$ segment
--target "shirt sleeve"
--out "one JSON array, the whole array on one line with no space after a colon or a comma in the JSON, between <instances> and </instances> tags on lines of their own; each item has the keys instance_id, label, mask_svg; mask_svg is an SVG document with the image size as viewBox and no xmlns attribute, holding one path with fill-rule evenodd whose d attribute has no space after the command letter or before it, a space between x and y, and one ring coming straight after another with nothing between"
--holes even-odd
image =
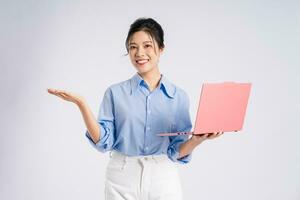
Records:
<instances>
[{"instance_id":1,"label":"shirt sleeve","mask_svg":"<svg viewBox=\"0 0 300 200\"><path fill-rule=\"evenodd\" d=\"M100 126L100 136L101 136L98 142L96 143L92 140L89 134L88 130L86 130L85 134L90 144L99 151L104 153L105 152L111 150L115 140L115 136L114 113L114 105L112 100L112 96L111 89L108 88L105 92L103 99L100 106L97 118L97 121Z\"/></svg>"},{"instance_id":2,"label":"shirt sleeve","mask_svg":"<svg viewBox=\"0 0 300 200\"><path fill-rule=\"evenodd\" d=\"M192 127L192 125L189 112L189 99L185 91L183 97L180 97L180 101L178 105L178 110L177 115L175 119L175 132L190 132ZM179 158L179 149L180 145L187 141L189 139L189 135L179 135L175 136L171 136L169 137L170 141L167 152L168 157L173 161L182 164L186 164L190 162L192 155L192 153L189 154L183 157Z\"/></svg>"}]
</instances>

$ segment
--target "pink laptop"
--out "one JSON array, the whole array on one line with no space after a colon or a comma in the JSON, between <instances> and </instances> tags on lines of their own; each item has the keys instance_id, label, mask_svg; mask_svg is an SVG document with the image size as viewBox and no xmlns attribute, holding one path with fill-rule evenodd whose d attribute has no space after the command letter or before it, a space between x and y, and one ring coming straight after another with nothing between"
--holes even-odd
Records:
<instances>
[{"instance_id":1,"label":"pink laptop","mask_svg":"<svg viewBox=\"0 0 300 200\"><path fill-rule=\"evenodd\" d=\"M226 82L224 83L206 83L202 85L201 95L200 97L196 120L193 132L160 133L157 135L162 136L185 135L188 134L202 134L216 132L228 132L239 131L242 129L249 97L251 87L251 83L242 83Z\"/></svg>"}]
</instances>

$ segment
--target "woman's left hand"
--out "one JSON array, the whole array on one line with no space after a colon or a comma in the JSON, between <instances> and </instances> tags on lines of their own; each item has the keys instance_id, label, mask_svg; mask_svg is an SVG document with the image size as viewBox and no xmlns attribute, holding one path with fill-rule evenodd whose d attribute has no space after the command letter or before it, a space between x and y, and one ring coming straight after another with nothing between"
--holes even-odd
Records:
<instances>
[{"instance_id":1,"label":"woman's left hand","mask_svg":"<svg viewBox=\"0 0 300 200\"><path fill-rule=\"evenodd\" d=\"M202 134L200 135L194 134L191 139L191 140L195 141L195 142L200 144L201 143L205 140L208 139L213 139L217 137L218 137L224 133L225 132L214 132L212 133Z\"/></svg>"},{"instance_id":2,"label":"woman's left hand","mask_svg":"<svg viewBox=\"0 0 300 200\"><path fill-rule=\"evenodd\" d=\"M212 132L214 133L210 133L207 138L208 139L213 139L217 137L218 137L224 133L225 132Z\"/></svg>"}]
</instances>

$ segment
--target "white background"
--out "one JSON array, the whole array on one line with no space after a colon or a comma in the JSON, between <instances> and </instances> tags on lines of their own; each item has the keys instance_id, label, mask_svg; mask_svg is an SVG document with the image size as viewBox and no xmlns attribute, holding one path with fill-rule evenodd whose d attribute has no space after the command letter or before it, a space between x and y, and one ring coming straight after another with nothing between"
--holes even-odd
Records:
<instances>
[{"instance_id":1,"label":"white background","mask_svg":"<svg viewBox=\"0 0 300 200\"><path fill-rule=\"evenodd\" d=\"M136 72L126 54L125 41L130 24L138 17L153 17L161 24L165 32L165 42L166 48L159 65L161 72L171 81L188 92L190 99L190 113L194 122L199 98L200 87L203 82L215 82L232 81L253 83L243 130L239 133L227 133L217 139L204 142L195 149L192 160L189 165L179 165L185 200L199 199L212 200L228 199L233 200L300 200L300 161L299 134L300 94L299 90L300 10L300 2L291 0L203 1L186 1L178 3L174 1L68 1L64 0L32 1L18 1L0 0L0 92L1 125L0 156L0 199L11 200L104 199L104 181L105 169L109 156L94 149L88 142L84 134L86 129L78 108L73 104L47 93L46 88L62 89L80 94L85 97L92 111L96 116L105 89L110 85L130 78Z\"/></svg>"}]
</instances>

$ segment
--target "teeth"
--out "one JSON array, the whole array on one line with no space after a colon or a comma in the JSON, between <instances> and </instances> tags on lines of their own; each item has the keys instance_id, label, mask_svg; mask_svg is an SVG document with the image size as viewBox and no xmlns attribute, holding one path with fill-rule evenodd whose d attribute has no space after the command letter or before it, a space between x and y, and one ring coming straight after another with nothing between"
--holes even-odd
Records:
<instances>
[{"instance_id":1,"label":"teeth","mask_svg":"<svg viewBox=\"0 0 300 200\"><path fill-rule=\"evenodd\" d=\"M148 62L148 60L138 60L137 63L142 64Z\"/></svg>"}]
</instances>

